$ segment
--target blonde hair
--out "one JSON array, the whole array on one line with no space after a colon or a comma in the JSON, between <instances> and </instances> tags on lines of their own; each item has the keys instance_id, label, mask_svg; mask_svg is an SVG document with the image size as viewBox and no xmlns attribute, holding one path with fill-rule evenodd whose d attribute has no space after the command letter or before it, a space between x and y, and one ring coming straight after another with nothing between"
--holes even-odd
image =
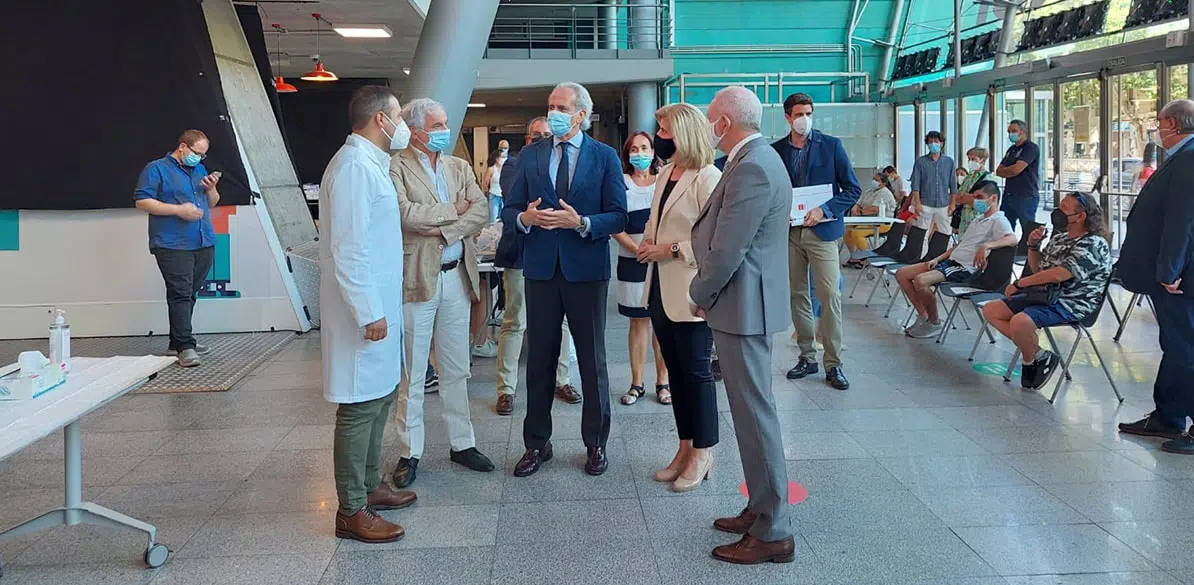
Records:
<instances>
[{"instance_id":1,"label":"blonde hair","mask_svg":"<svg viewBox=\"0 0 1194 585\"><path fill-rule=\"evenodd\" d=\"M714 162L714 149L709 143L706 117L699 109L689 103L677 103L662 107L655 113L656 121L668 121L676 150L670 162L677 168L686 169L700 169Z\"/></svg>"},{"instance_id":2,"label":"blonde hair","mask_svg":"<svg viewBox=\"0 0 1194 585\"><path fill-rule=\"evenodd\" d=\"M967 156L973 154L974 156L983 160L987 160L989 156L989 153L987 149L982 147L973 147L966 151Z\"/></svg>"}]
</instances>

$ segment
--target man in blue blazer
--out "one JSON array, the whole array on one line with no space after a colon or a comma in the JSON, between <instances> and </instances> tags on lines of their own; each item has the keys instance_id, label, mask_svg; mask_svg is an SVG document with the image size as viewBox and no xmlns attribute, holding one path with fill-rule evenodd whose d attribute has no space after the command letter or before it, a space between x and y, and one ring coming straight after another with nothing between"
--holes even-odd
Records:
<instances>
[{"instance_id":1,"label":"man in blue blazer","mask_svg":"<svg viewBox=\"0 0 1194 585\"><path fill-rule=\"evenodd\" d=\"M1183 99L1170 102L1158 115L1158 135L1167 154L1166 160L1145 184L1131 210L1117 268L1124 287L1131 291L1149 295L1156 309L1162 355L1154 389L1155 410L1139 422L1119 424L1120 432L1170 439L1160 447L1167 452L1194 455L1194 427L1186 428L1187 417L1194 417L1194 196L1194 101Z\"/></svg>"},{"instance_id":2,"label":"man in blue blazer","mask_svg":"<svg viewBox=\"0 0 1194 585\"><path fill-rule=\"evenodd\" d=\"M550 440L552 428L551 410L555 393L555 369L560 348L563 320L566 315L576 347L582 383L582 437L588 450L585 471L591 475L602 475L608 467L605 449L610 429L610 405L605 353L606 300L611 270L609 237L623 231L627 223L626 192L619 155L614 149L587 136L593 104L588 90L576 83L561 83L549 94L548 121L553 137L527 146L520 154L518 166L507 195L502 222L523 231L523 270L528 318L527 410L523 432L526 451L513 472L518 478L532 475L553 455Z\"/></svg>"},{"instance_id":3,"label":"man in blue blazer","mask_svg":"<svg viewBox=\"0 0 1194 585\"><path fill-rule=\"evenodd\" d=\"M841 140L813 129L814 100L806 94L796 93L785 99L784 107L785 115L792 129L790 134L772 145L784 161L794 188L830 184L835 194L830 201L808 212L803 225L791 227L789 234L789 269L792 317L800 350L799 362L787 374L787 379L799 379L818 372L816 344L817 321L814 317L810 292L810 274L821 309L820 328L823 338L826 382L838 390L848 390L849 383L843 371L840 356L842 346L841 265L839 257L840 241L845 232L844 217L860 197L861 190Z\"/></svg>"}]
</instances>

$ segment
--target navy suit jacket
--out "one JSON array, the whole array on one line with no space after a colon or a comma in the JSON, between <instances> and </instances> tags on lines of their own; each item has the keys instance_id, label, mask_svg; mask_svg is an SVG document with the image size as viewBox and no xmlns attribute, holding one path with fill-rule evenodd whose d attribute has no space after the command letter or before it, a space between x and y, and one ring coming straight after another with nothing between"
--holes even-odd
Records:
<instances>
[{"instance_id":1,"label":"navy suit jacket","mask_svg":"<svg viewBox=\"0 0 1194 585\"><path fill-rule=\"evenodd\" d=\"M556 274L557 265L568 282L584 282L610 280L611 274L609 242L611 236L624 231L627 223L626 190L620 157L615 149L584 135L566 202L582 216L590 220L590 231L584 238L574 230L562 229L551 230L535 227L521 237L524 277L533 280L550 280ZM541 199L539 209L562 209L549 173L550 156L555 140L545 139L524 148L520 153L518 164L508 191L504 190L505 205L502 215L504 225L517 226L517 216L527 209L528 202Z\"/></svg>"},{"instance_id":2,"label":"navy suit jacket","mask_svg":"<svg viewBox=\"0 0 1194 585\"><path fill-rule=\"evenodd\" d=\"M843 217L860 199L861 189L846 152L840 140L814 129L808 136L805 186L829 184L833 186L834 198L821 206L827 217L834 217L833 221L823 222L813 228L814 233L823 241L832 241L842 238L845 232ZM796 169L792 167L795 151L788 134L771 145L780 155L787 168L794 188L797 184Z\"/></svg>"},{"instance_id":3,"label":"navy suit jacket","mask_svg":"<svg viewBox=\"0 0 1194 585\"><path fill-rule=\"evenodd\" d=\"M512 269L522 269L522 238L523 234L514 223L507 222L503 220L503 226L502 235L495 252L494 264L498 267ZM508 155L503 167L499 182L503 193L509 193L514 183L514 178L518 171L518 158L514 155Z\"/></svg>"},{"instance_id":4,"label":"navy suit jacket","mask_svg":"<svg viewBox=\"0 0 1194 585\"><path fill-rule=\"evenodd\" d=\"M1117 270L1125 288L1133 292L1148 294L1166 294L1160 284L1173 283L1180 277L1183 281L1181 288L1190 291L1194 284L1194 196L1194 139L1173 155L1151 176L1138 196L1127 219L1127 232L1121 247Z\"/></svg>"}]
</instances>

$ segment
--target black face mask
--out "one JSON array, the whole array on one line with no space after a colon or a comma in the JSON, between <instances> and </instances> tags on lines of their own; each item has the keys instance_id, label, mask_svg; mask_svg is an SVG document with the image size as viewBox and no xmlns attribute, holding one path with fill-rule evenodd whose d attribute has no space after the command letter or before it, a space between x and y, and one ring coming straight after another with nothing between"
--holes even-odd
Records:
<instances>
[{"instance_id":1,"label":"black face mask","mask_svg":"<svg viewBox=\"0 0 1194 585\"><path fill-rule=\"evenodd\" d=\"M1055 232L1063 232L1068 231L1069 217L1062 209L1054 209L1051 214L1050 219Z\"/></svg>"},{"instance_id":2,"label":"black face mask","mask_svg":"<svg viewBox=\"0 0 1194 585\"><path fill-rule=\"evenodd\" d=\"M659 136L655 135L653 139L653 148L657 157L664 160L670 160L676 152L676 147L673 139L666 139Z\"/></svg>"}]
</instances>

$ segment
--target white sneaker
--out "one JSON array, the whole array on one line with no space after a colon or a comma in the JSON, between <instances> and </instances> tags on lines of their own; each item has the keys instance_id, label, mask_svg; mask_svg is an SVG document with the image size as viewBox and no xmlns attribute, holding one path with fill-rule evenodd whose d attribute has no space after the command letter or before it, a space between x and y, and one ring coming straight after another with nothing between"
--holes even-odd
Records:
<instances>
[{"instance_id":1,"label":"white sneaker","mask_svg":"<svg viewBox=\"0 0 1194 585\"><path fill-rule=\"evenodd\" d=\"M195 367L201 365L201 360L197 352L193 349L187 349L179 353L178 358L178 365L185 368Z\"/></svg>"},{"instance_id":2,"label":"white sneaker","mask_svg":"<svg viewBox=\"0 0 1194 585\"><path fill-rule=\"evenodd\" d=\"M914 322L904 330L906 334L923 326L928 320L924 317L917 315L917 316Z\"/></svg>"},{"instance_id":3,"label":"white sneaker","mask_svg":"<svg viewBox=\"0 0 1194 585\"><path fill-rule=\"evenodd\" d=\"M480 345L473 346L472 351L472 356L480 358L495 358L498 354L498 345L491 340L486 340L486 342Z\"/></svg>"},{"instance_id":4,"label":"white sneaker","mask_svg":"<svg viewBox=\"0 0 1194 585\"><path fill-rule=\"evenodd\" d=\"M926 321L918 328L907 332L908 336L913 338L922 339L933 338L940 334L940 333L943 328L943 323L934 323Z\"/></svg>"}]
</instances>

